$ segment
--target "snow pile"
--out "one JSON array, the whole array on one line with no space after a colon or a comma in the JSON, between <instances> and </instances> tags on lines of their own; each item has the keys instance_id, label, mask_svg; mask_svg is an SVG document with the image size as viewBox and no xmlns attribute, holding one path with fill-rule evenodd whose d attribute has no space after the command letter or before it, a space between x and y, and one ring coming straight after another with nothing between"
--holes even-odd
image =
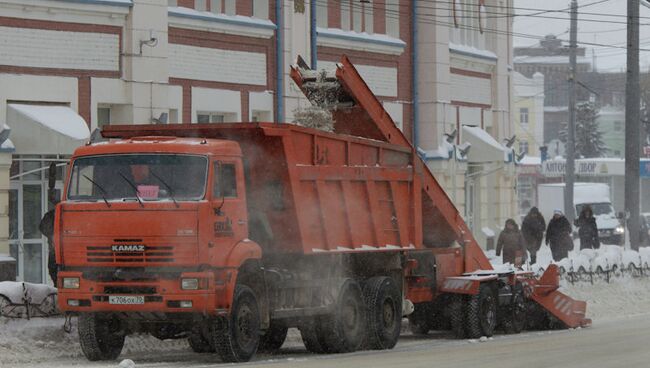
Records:
<instances>
[{"instance_id":1,"label":"snow pile","mask_svg":"<svg viewBox=\"0 0 650 368\"><path fill-rule=\"evenodd\" d=\"M600 249L577 249L570 251L568 257L555 263L559 266L562 272L600 272L611 271L626 269L647 269L650 265L650 248L642 248L638 251L628 250L616 245L602 245ZM553 262L551 251L548 246L542 246L540 250L537 254L537 263L530 266L533 271L541 273Z\"/></svg>"},{"instance_id":2,"label":"snow pile","mask_svg":"<svg viewBox=\"0 0 650 368\"><path fill-rule=\"evenodd\" d=\"M334 128L332 114L327 110L318 107L310 106L310 107L294 110L294 122L299 125L304 127L313 128L329 132L333 132Z\"/></svg>"},{"instance_id":3,"label":"snow pile","mask_svg":"<svg viewBox=\"0 0 650 368\"><path fill-rule=\"evenodd\" d=\"M561 291L575 299L579 300L583 300L587 302L587 317L592 318L596 323L603 320L619 318L625 316L629 316L648 313L648 305L650 305L650 280L647 278L633 278L629 276L611 279L609 283L602 280L597 280L593 285L590 283L577 283L571 284L564 280L561 281Z\"/></svg>"},{"instance_id":4,"label":"snow pile","mask_svg":"<svg viewBox=\"0 0 650 368\"><path fill-rule=\"evenodd\" d=\"M87 363L79 345L75 319L71 320L73 329L71 333L65 333L63 329L64 317L48 318L38 318L29 320L23 319L9 319L0 317L0 366L12 366L20 364L48 362L70 358L83 363ZM132 335L127 337L123 353L137 356L146 352L191 352L186 339L162 341L148 335Z\"/></svg>"},{"instance_id":5,"label":"snow pile","mask_svg":"<svg viewBox=\"0 0 650 368\"><path fill-rule=\"evenodd\" d=\"M118 366L118 368L135 368L136 366L133 360L129 359L123 359Z\"/></svg>"},{"instance_id":6,"label":"snow pile","mask_svg":"<svg viewBox=\"0 0 650 368\"><path fill-rule=\"evenodd\" d=\"M4 281L0 283L0 295L5 296L12 304L23 304L27 298L33 304L40 304L49 296L53 294L57 294L57 289L48 285L23 282Z\"/></svg>"}]
</instances>

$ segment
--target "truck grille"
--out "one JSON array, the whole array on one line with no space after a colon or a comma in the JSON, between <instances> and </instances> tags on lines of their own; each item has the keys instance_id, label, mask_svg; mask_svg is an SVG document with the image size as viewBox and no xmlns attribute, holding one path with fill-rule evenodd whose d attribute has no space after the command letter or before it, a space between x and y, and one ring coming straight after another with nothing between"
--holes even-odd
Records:
<instances>
[{"instance_id":1,"label":"truck grille","mask_svg":"<svg viewBox=\"0 0 650 368\"><path fill-rule=\"evenodd\" d=\"M121 294L125 295L132 294L140 295L151 294L156 294L156 288L153 286L104 286L104 294Z\"/></svg>"},{"instance_id":2,"label":"truck grille","mask_svg":"<svg viewBox=\"0 0 650 368\"><path fill-rule=\"evenodd\" d=\"M127 262L150 263L169 263L174 262L174 246L146 246L143 252L114 252L111 246L89 246L86 248L87 254L87 262L92 263L112 263Z\"/></svg>"}]
</instances>

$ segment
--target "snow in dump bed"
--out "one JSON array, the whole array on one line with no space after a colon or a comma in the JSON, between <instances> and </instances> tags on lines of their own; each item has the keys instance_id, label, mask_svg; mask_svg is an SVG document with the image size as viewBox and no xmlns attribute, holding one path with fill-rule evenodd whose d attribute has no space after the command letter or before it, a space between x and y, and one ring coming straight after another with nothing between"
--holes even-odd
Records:
<instances>
[{"instance_id":1,"label":"snow in dump bed","mask_svg":"<svg viewBox=\"0 0 650 368\"><path fill-rule=\"evenodd\" d=\"M2 295L9 299L14 304L23 304L24 302L25 292L31 303L37 304L41 304L44 299L53 294L57 294L57 289L48 285L8 281L0 282L0 295Z\"/></svg>"}]
</instances>

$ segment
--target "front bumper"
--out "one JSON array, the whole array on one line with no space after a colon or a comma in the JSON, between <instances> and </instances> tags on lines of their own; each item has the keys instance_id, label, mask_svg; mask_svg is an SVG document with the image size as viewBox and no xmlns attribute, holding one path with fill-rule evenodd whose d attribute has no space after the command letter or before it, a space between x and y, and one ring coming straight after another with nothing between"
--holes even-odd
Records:
<instances>
[{"instance_id":1,"label":"front bumper","mask_svg":"<svg viewBox=\"0 0 650 368\"><path fill-rule=\"evenodd\" d=\"M623 245L624 243L624 234L616 234L611 231L611 230L606 232L605 231L599 232L599 240L601 244L616 245Z\"/></svg>"},{"instance_id":2,"label":"front bumper","mask_svg":"<svg viewBox=\"0 0 650 368\"><path fill-rule=\"evenodd\" d=\"M58 284L62 285L64 278L77 276L80 280L78 289L67 289L60 287L58 293L58 301L60 310L64 312L115 312L186 313L199 313L205 315L227 314L230 308L231 301L228 283L224 281L220 282L212 272L190 273L184 273L180 278L196 278L200 280L199 290L182 290L181 285L181 279L164 279L141 281L94 281L83 277L81 272L60 272L58 276L59 280ZM143 297L145 303L139 304L111 304L109 296Z\"/></svg>"}]
</instances>

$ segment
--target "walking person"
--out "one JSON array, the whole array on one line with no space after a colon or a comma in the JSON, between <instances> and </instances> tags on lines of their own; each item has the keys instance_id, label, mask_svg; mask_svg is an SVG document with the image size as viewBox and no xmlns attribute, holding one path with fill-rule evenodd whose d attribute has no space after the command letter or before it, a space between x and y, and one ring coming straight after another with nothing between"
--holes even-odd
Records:
<instances>
[{"instance_id":1,"label":"walking person","mask_svg":"<svg viewBox=\"0 0 650 368\"><path fill-rule=\"evenodd\" d=\"M497 242L496 255L499 256L503 250L503 263L511 263L518 267L524 263L526 259L526 247L524 239L518 226L513 219L506 220L504 229L500 234Z\"/></svg>"},{"instance_id":2,"label":"walking person","mask_svg":"<svg viewBox=\"0 0 650 368\"><path fill-rule=\"evenodd\" d=\"M529 212L525 217L522 223L521 231L525 241L527 250L530 254L530 264L536 264L536 252L540 249L546 228L546 223L544 217L539 211L537 207L532 207Z\"/></svg>"},{"instance_id":3,"label":"walking person","mask_svg":"<svg viewBox=\"0 0 650 368\"><path fill-rule=\"evenodd\" d=\"M579 228L578 233L580 240L580 249L599 249L600 245L597 224L591 208L589 205L585 205L580 214L578 219L575 220L574 225Z\"/></svg>"},{"instance_id":4,"label":"walking person","mask_svg":"<svg viewBox=\"0 0 650 368\"><path fill-rule=\"evenodd\" d=\"M568 220L564 215L561 210L556 209L552 218L549 222L546 233L546 244L550 246L553 258L557 262L564 258L568 257L568 253L573 247L573 243L571 235L572 231L572 227Z\"/></svg>"},{"instance_id":5,"label":"walking person","mask_svg":"<svg viewBox=\"0 0 650 368\"><path fill-rule=\"evenodd\" d=\"M47 238L48 248L48 272L52 281L54 286L57 287L57 281L58 267L56 263L53 237L54 233L54 227L55 211L54 209L45 213L39 225L39 229L42 234Z\"/></svg>"}]
</instances>

